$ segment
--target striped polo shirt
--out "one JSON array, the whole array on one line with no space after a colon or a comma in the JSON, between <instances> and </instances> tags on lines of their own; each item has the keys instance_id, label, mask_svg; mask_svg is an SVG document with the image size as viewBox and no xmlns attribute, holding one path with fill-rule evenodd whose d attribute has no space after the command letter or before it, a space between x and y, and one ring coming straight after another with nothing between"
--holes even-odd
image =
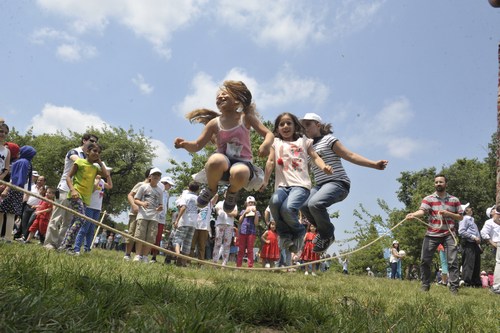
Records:
<instances>
[{"instance_id":1,"label":"striped polo shirt","mask_svg":"<svg viewBox=\"0 0 500 333\"><path fill-rule=\"evenodd\" d=\"M309 156L309 161L313 172L316 185L320 186L325 183L331 182L340 181L350 184L350 180L342 164L341 157L336 154L333 150L333 146L339 139L330 134L325 135L325 136L314 138L313 144L313 148L326 164L331 166L333 169L333 174L327 174L315 165Z\"/></svg>"},{"instance_id":2,"label":"striped polo shirt","mask_svg":"<svg viewBox=\"0 0 500 333\"><path fill-rule=\"evenodd\" d=\"M449 235L449 229L456 232L456 221L449 217L443 217L437 214L439 210L445 210L454 213L459 214L463 213L459 199L447 193L444 198L439 197L436 192L424 198L421 204L420 209L424 211L428 216L428 221L429 225L427 229L426 235L434 237L444 237Z\"/></svg>"}]
</instances>

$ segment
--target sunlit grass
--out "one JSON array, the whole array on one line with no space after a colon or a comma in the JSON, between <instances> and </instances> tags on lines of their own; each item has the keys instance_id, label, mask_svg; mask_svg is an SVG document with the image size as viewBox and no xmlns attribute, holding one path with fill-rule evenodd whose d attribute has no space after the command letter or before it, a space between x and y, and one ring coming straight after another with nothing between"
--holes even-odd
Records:
<instances>
[{"instance_id":1,"label":"sunlit grass","mask_svg":"<svg viewBox=\"0 0 500 333\"><path fill-rule=\"evenodd\" d=\"M0 250L0 326L2 332L33 331L62 331L211 332L252 332L256 331L319 332L500 332L499 297L483 289L461 289L459 295L454 298L445 287L432 286L430 293L419 292L419 283L357 276L347 276L332 272L322 273L319 277L305 276L300 273L282 273L223 270L207 266L182 268L171 265L124 262L120 253L114 251L94 250L90 254L74 257L46 250L37 245L2 244Z\"/></svg>"}]
</instances>

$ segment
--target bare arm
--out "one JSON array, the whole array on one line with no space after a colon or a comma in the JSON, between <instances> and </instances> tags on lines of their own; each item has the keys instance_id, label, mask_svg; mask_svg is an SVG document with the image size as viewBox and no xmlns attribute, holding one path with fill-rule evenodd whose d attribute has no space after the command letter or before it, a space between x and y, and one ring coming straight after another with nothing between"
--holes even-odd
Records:
<instances>
[{"instance_id":1,"label":"bare arm","mask_svg":"<svg viewBox=\"0 0 500 333\"><path fill-rule=\"evenodd\" d=\"M366 158L358 154L351 151L344 146L340 141L336 141L333 147L333 151L342 158L354 164L379 170L384 170L388 164L388 160L382 160L374 161Z\"/></svg>"},{"instance_id":2,"label":"bare arm","mask_svg":"<svg viewBox=\"0 0 500 333\"><path fill-rule=\"evenodd\" d=\"M309 155L312 159L315 164L327 174L332 174L333 172L332 168L331 166L326 164L323 160L317 153L312 146L310 148L309 146L308 153Z\"/></svg>"},{"instance_id":3,"label":"bare arm","mask_svg":"<svg viewBox=\"0 0 500 333\"><path fill-rule=\"evenodd\" d=\"M245 115L245 121L261 135L264 139L263 143L260 145L258 153L260 157L264 157L269 155L274 139L274 134L254 115Z\"/></svg>"},{"instance_id":4,"label":"bare arm","mask_svg":"<svg viewBox=\"0 0 500 333\"><path fill-rule=\"evenodd\" d=\"M176 149L182 148L192 153L196 152L202 149L211 139L214 134L216 134L217 127L217 118L214 118L204 127L202 132L198 138L194 141L186 141L182 138L175 138L174 145Z\"/></svg>"},{"instance_id":5,"label":"bare arm","mask_svg":"<svg viewBox=\"0 0 500 333\"><path fill-rule=\"evenodd\" d=\"M261 192L265 190L267 188L269 181L271 175L275 167L275 149L271 149L268 158L266 162L265 171L265 173L263 183L260 189Z\"/></svg>"},{"instance_id":6,"label":"bare arm","mask_svg":"<svg viewBox=\"0 0 500 333\"><path fill-rule=\"evenodd\" d=\"M79 198L79 194L78 193L75 189L73 185L72 178L76 173L78 169L78 166L75 164L74 163L70 171L67 175L66 177L66 181L70 191L72 200L73 199L75 199ZM73 154L72 158L74 156Z\"/></svg>"},{"instance_id":7,"label":"bare arm","mask_svg":"<svg viewBox=\"0 0 500 333\"><path fill-rule=\"evenodd\" d=\"M420 218L424 216L425 214L425 213L422 209L418 209L418 210L412 213L407 214L406 219Z\"/></svg>"}]
</instances>

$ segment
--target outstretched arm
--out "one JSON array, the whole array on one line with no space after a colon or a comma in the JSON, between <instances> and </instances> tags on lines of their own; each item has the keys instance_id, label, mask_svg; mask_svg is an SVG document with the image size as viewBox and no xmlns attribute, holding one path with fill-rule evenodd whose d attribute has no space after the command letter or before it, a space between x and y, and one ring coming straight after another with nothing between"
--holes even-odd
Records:
<instances>
[{"instance_id":1,"label":"outstretched arm","mask_svg":"<svg viewBox=\"0 0 500 333\"><path fill-rule=\"evenodd\" d=\"M212 137L216 132L217 124L216 119L212 119L203 129L202 133L200 135L197 140L193 141L186 141L182 138L177 137L174 141L174 147L177 149L182 148L186 150L191 153L195 153L204 148L206 144L210 141Z\"/></svg>"},{"instance_id":2,"label":"outstretched arm","mask_svg":"<svg viewBox=\"0 0 500 333\"><path fill-rule=\"evenodd\" d=\"M343 145L340 141L336 141L333 147L333 151L342 158L354 164L366 167L368 167L380 170L384 170L388 164L388 160L382 160L374 161L366 158L358 154L351 151Z\"/></svg>"}]
</instances>

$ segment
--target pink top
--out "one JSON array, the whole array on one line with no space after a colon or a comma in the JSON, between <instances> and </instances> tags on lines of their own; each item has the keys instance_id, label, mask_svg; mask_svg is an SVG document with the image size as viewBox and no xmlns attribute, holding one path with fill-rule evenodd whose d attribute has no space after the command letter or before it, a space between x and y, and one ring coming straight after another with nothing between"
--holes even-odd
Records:
<instances>
[{"instance_id":1,"label":"pink top","mask_svg":"<svg viewBox=\"0 0 500 333\"><path fill-rule=\"evenodd\" d=\"M295 141L284 141L278 138L274 138L273 148L275 152L275 189L282 187L300 186L309 189L311 188L311 182L308 169L308 150L312 145L312 139L307 139L306 137L302 137Z\"/></svg>"},{"instance_id":2,"label":"pink top","mask_svg":"<svg viewBox=\"0 0 500 333\"><path fill-rule=\"evenodd\" d=\"M220 122L220 118L217 118L218 127L219 129L217 135L217 152L225 155L229 158L244 161L252 162L253 158L250 141L250 131L243 123L240 117L240 123L236 126L230 129L223 129Z\"/></svg>"}]
</instances>

